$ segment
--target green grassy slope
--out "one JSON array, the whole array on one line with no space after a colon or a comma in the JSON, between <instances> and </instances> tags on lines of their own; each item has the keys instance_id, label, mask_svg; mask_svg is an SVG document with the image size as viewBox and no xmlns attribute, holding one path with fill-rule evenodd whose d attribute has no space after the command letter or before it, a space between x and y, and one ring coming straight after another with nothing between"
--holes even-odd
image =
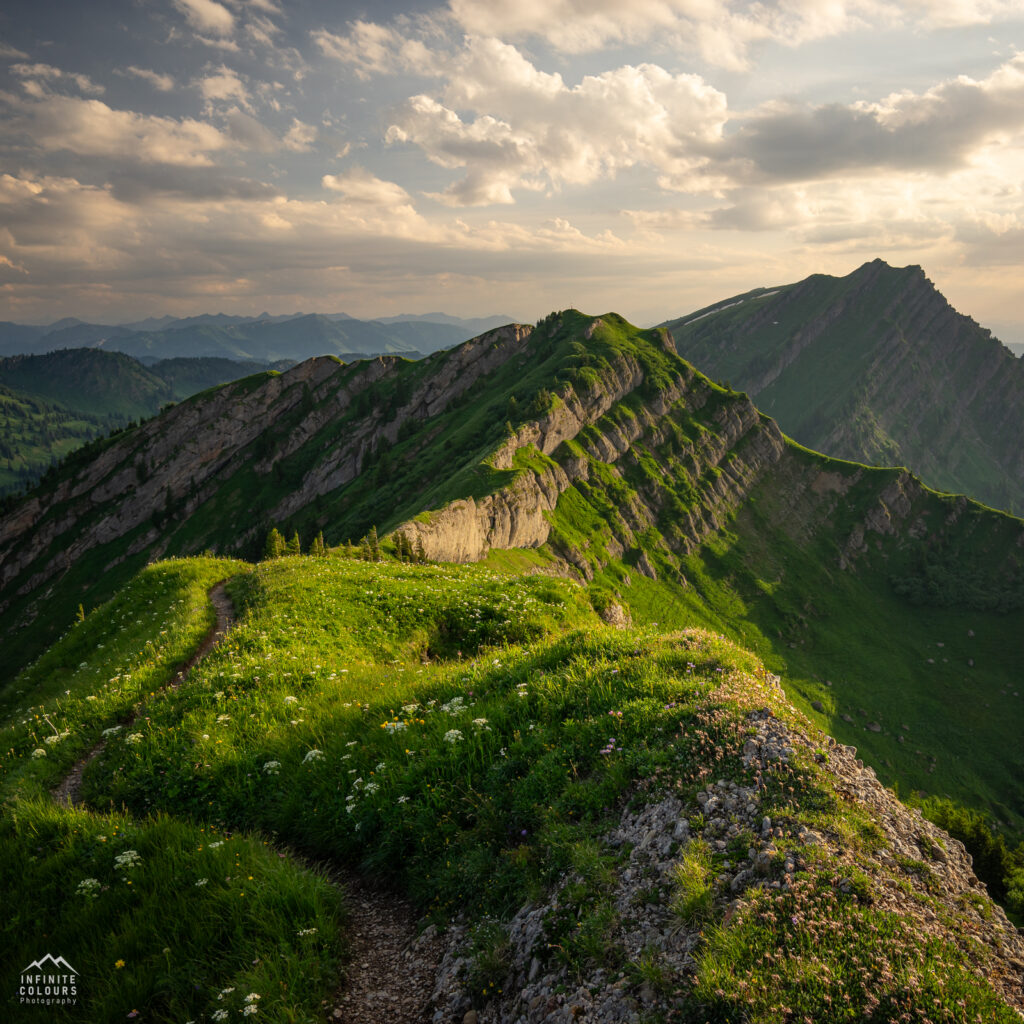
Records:
<instances>
[{"instance_id":1,"label":"green grassy slope","mask_svg":"<svg viewBox=\"0 0 1024 1024\"><path fill-rule=\"evenodd\" d=\"M656 980L655 1015L734 1022L773 1019L773 1007L787 1005L827 1022L906 1012L939 1020L1015 1018L983 977L984 950L943 937L923 938L895 911L874 906L877 828L865 807L852 808L812 759L767 768L756 783L764 812L794 835L806 827L835 830L847 844L854 887L836 888L835 864L806 850L789 892L751 889L724 911L733 894L716 888L713 875L750 840L744 835L679 879L676 892L653 887L645 898L672 904L682 927L703 921L690 975L658 976L654 951L632 954L612 939L620 923L608 886L628 864L628 854L597 841L616 826L626 801L637 808L675 792L687 807L710 778L756 785L741 757L750 709L767 704L797 723L767 688L759 660L713 632L611 629L600 623L582 587L553 577L504 574L479 566L417 566L302 556L247 567L208 559L151 566L118 601L89 615L46 656L69 667L64 693L33 697L42 677L18 680L31 706L12 708L3 727L4 803L0 818L0 873L12 898L4 910L14 925L1 931L4 992L14 991L18 967L36 957L42 936L83 973L80 1005L47 1012L55 1020L219 1018L240 1016L248 993L256 993L259 1021L315 1020L342 950L337 896L295 859L299 854L359 868L402 889L429 918L443 925L459 911L476 934L466 982L478 1007L502 995L502 924L515 909L570 876L558 912L544 921L545 965L581 978L598 968L630 994ZM181 610L202 608L195 586L234 573L231 591L242 616L227 638L177 689L140 693L135 722L109 735L105 750L85 771L85 794L94 811L59 810L39 791L59 776L58 753L87 749L95 720L116 722L109 681L134 674L117 642L184 638ZM935 900L898 865L891 869L918 901ZM148 593L155 609L136 622L125 617ZM676 849L684 863L696 856L694 844Z\"/></svg>"},{"instance_id":2,"label":"green grassy slope","mask_svg":"<svg viewBox=\"0 0 1024 1024\"><path fill-rule=\"evenodd\" d=\"M44 607L36 625L10 634L11 665L72 620L77 606L116 592L154 550L182 554L211 547L258 555L271 523L307 542L321 528L331 544L357 539L371 527L443 530L445 515L465 498L482 503L535 478L565 481L533 551L492 553L492 565L516 569L543 566L586 579L599 608L618 597L639 621L682 626L701 623L750 647L780 674L796 704L843 739L856 744L886 780L983 810L1019 835L1024 829L1021 750L1014 740L1024 724L1016 679L1022 609L1021 521L952 496L929 492L906 473L829 460L789 442L741 395L714 384L666 348L658 331L639 331L612 314L596 319L568 310L543 321L532 333L414 362L319 363L285 375L254 377L183 404L161 421L102 446L109 480L130 469L136 495L150 486L159 503L127 533L99 544L65 567L50 594L17 591L73 541L61 536L5 588L8 624ZM216 474L172 494L148 454L161 443L181 454L165 437L179 418L197 423L211 406L237 432L248 404L266 400L273 411L264 428L228 460L218 433ZM432 382L449 380L473 351L489 360L488 369L465 393L430 406ZM349 480L307 492L308 481L328 478L350 459L363 462ZM89 504L82 528L104 523L120 498ZM68 487L91 465L85 455L53 488ZM67 512L59 502L39 520L40 529ZM604 409L580 426L585 407ZM493 515L518 514L511 504ZM176 480L188 480L177 462Z\"/></svg>"},{"instance_id":3,"label":"green grassy slope","mask_svg":"<svg viewBox=\"0 0 1024 1024\"><path fill-rule=\"evenodd\" d=\"M1002 509L1024 510L1024 469L1016 439L1024 426L1024 367L984 329L952 309L917 267L893 268L875 260L842 279L817 274L798 284L754 292L668 324L680 353L710 374L752 394L762 410L776 418L785 432L805 445L838 457L885 465L908 465L934 487L964 493Z\"/></svg>"}]
</instances>

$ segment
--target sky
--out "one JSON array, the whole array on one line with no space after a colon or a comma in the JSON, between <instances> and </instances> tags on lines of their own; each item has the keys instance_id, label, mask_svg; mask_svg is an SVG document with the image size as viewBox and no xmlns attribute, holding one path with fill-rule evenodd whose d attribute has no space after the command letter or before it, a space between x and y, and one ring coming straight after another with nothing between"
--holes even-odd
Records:
<instances>
[{"instance_id":1,"label":"sky","mask_svg":"<svg viewBox=\"0 0 1024 1024\"><path fill-rule=\"evenodd\" d=\"M342 0L9 0L0 9L0 319L42 324L68 315L109 324L163 314L341 312L360 317L439 311L465 316L505 314L527 322L569 305L595 314L614 310L639 325L659 322L755 287L787 283L817 272L842 275L877 257L897 266L918 263L952 303L1009 342L1024 342L1024 0L467 0L354 3Z\"/></svg>"}]
</instances>

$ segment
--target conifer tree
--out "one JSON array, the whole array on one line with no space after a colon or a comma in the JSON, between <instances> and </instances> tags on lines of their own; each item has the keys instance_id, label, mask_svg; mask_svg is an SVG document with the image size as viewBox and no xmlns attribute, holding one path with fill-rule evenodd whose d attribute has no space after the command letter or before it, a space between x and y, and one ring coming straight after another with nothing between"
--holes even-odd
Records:
<instances>
[{"instance_id":1,"label":"conifer tree","mask_svg":"<svg viewBox=\"0 0 1024 1024\"><path fill-rule=\"evenodd\" d=\"M301 544L297 529L291 538L288 542L286 548L286 554L291 555L297 555L301 554Z\"/></svg>"},{"instance_id":2,"label":"conifer tree","mask_svg":"<svg viewBox=\"0 0 1024 1024\"><path fill-rule=\"evenodd\" d=\"M415 560L420 563L426 563L427 558L421 537L418 536L415 549Z\"/></svg>"},{"instance_id":3,"label":"conifer tree","mask_svg":"<svg viewBox=\"0 0 1024 1024\"><path fill-rule=\"evenodd\" d=\"M276 558L280 557L285 553L286 547L286 543L284 537L275 525L267 535L265 550L265 558Z\"/></svg>"},{"instance_id":4,"label":"conifer tree","mask_svg":"<svg viewBox=\"0 0 1024 1024\"><path fill-rule=\"evenodd\" d=\"M310 548L310 554L314 556L322 557L326 555L326 548L322 531L319 531L313 541Z\"/></svg>"},{"instance_id":5,"label":"conifer tree","mask_svg":"<svg viewBox=\"0 0 1024 1024\"><path fill-rule=\"evenodd\" d=\"M370 560L375 562L381 559L379 540L375 524L370 530L367 538Z\"/></svg>"}]
</instances>

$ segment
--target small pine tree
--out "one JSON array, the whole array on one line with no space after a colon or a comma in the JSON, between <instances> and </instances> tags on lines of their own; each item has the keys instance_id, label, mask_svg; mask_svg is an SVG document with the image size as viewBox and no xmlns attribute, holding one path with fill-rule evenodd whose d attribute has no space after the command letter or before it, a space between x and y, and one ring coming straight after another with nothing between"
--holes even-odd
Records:
<instances>
[{"instance_id":1,"label":"small pine tree","mask_svg":"<svg viewBox=\"0 0 1024 1024\"><path fill-rule=\"evenodd\" d=\"M284 537L275 525L267 535L265 550L265 558L276 558L280 557L285 553L286 547L286 543Z\"/></svg>"},{"instance_id":2,"label":"small pine tree","mask_svg":"<svg viewBox=\"0 0 1024 1024\"><path fill-rule=\"evenodd\" d=\"M374 524L370 530L367 539L370 560L375 562L381 560L380 545L376 527Z\"/></svg>"},{"instance_id":3,"label":"small pine tree","mask_svg":"<svg viewBox=\"0 0 1024 1024\"><path fill-rule=\"evenodd\" d=\"M418 536L415 549L415 561L419 563L424 563L428 560L426 554L421 537Z\"/></svg>"},{"instance_id":4,"label":"small pine tree","mask_svg":"<svg viewBox=\"0 0 1024 1024\"><path fill-rule=\"evenodd\" d=\"M313 541L310 548L310 554L318 557L322 557L326 555L326 548L322 531L319 531Z\"/></svg>"},{"instance_id":5,"label":"small pine tree","mask_svg":"<svg viewBox=\"0 0 1024 1024\"><path fill-rule=\"evenodd\" d=\"M297 555L301 554L301 542L297 531L295 531L292 537L288 542L286 548L286 554L291 555Z\"/></svg>"}]
</instances>

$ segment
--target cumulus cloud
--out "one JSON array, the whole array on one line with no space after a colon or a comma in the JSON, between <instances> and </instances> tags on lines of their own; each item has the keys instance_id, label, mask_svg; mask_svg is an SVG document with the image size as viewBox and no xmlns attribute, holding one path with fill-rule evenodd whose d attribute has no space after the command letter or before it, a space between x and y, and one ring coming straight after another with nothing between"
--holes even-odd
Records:
<instances>
[{"instance_id":1,"label":"cumulus cloud","mask_svg":"<svg viewBox=\"0 0 1024 1024\"><path fill-rule=\"evenodd\" d=\"M1020 15L1019 0L834 0L784 0L772 3L749 3L744 0L634 0L626 5L617 0L448 0L449 15L464 32L517 40L539 38L556 50L573 55L624 45L637 45L658 41L674 51L695 52L710 63L736 70L749 67L751 46L766 41L793 47L852 30L905 25L924 29L982 24Z\"/></svg>"},{"instance_id":2,"label":"cumulus cloud","mask_svg":"<svg viewBox=\"0 0 1024 1024\"><path fill-rule=\"evenodd\" d=\"M26 87L30 94L39 95L44 91L40 88L27 88L33 84L42 81L59 82L73 82L81 92L92 95L101 95L106 91L103 86L93 82L87 75L76 73L66 72L56 67L43 63L19 63L11 66L11 72L26 80Z\"/></svg>"},{"instance_id":3,"label":"cumulus cloud","mask_svg":"<svg viewBox=\"0 0 1024 1024\"><path fill-rule=\"evenodd\" d=\"M190 25L200 33L210 33L216 36L230 36L235 29L235 17L226 7L214 0L174 0L175 7L183 14Z\"/></svg>"},{"instance_id":4,"label":"cumulus cloud","mask_svg":"<svg viewBox=\"0 0 1024 1024\"><path fill-rule=\"evenodd\" d=\"M293 152L309 152L318 138L318 130L315 125L306 124L297 118L293 118L292 122L282 141L285 148Z\"/></svg>"},{"instance_id":5,"label":"cumulus cloud","mask_svg":"<svg viewBox=\"0 0 1024 1024\"><path fill-rule=\"evenodd\" d=\"M439 55L429 48L423 40L404 33L392 27L362 20L358 20L350 24L348 33L344 35L332 33L323 29L311 32L314 43L324 55L351 66L360 80L367 80L374 74L387 74L403 71L430 75L437 72Z\"/></svg>"},{"instance_id":6,"label":"cumulus cloud","mask_svg":"<svg viewBox=\"0 0 1024 1024\"><path fill-rule=\"evenodd\" d=\"M334 192L340 193L346 200L359 204L394 207L405 206L411 207L412 201L407 191L396 183L380 179L364 168L354 167L339 175L325 174L321 180L324 187Z\"/></svg>"},{"instance_id":7,"label":"cumulus cloud","mask_svg":"<svg viewBox=\"0 0 1024 1024\"><path fill-rule=\"evenodd\" d=\"M116 73L124 75L129 75L146 81L160 92L170 92L175 86L174 78L168 74L159 73L149 69L145 69L134 66L130 66Z\"/></svg>"},{"instance_id":8,"label":"cumulus cloud","mask_svg":"<svg viewBox=\"0 0 1024 1024\"><path fill-rule=\"evenodd\" d=\"M211 73L199 79L197 85L209 109L214 102L221 101L235 102L250 109L250 99L248 90L235 70L222 64Z\"/></svg>"},{"instance_id":9,"label":"cumulus cloud","mask_svg":"<svg viewBox=\"0 0 1024 1024\"><path fill-rule=\"evenodd\" d=\"M511 45L489 38L470 40L452 68L445 97L451 107L426 95L413 96L398 108L385 134L389 143L414 143L435 163L448 168L466 168L466 175L438 197L455 206L513 202L513 189L543 190L568 184L585 185L643 163L680 182L693 176L707 161L703 151L719 137L726 115L726 97L696 75L671 73L655 65L626 66L567 85L559 75L539 72ZM466 121L452 107L488 111Z\"/></svg>"},{"instance_id":10,"label":"cumulus cloud","mask_svg":"<svg viewBox=\"0 0 1024 1024\"><path fill-rule=\"evenodd\" d=\"M992 137L1015 135L1024 124L1024 55L1017 56L980 81L963 75L920 93L906 91L893 94L877 102L848 105L833 104L806 110L772 103L741 122L739 130L717 146L715 156L737 180L806 180L887 169L898 171L946 172L970 162L972 155Z\"/></svg>"},{"instance_id":11,"label":"cumulus cloud","mask_svg":"<svg viewBox=\"0 0 1024 1024\"><path fill-rule=\"evenodd\" d=\"M22 101L12 104L16 112L10 123L10 128L24 130L38 147L47 151L67 151L81 155L102 157L112 163L121 160L143 163L159 163L177 166L209 166L212 162L211 154L228 147L231 141L214 126L191 118L178 119L114 109L100 100L54 95L48 95L35 102Z\"/></svg>"}]
</instances>

